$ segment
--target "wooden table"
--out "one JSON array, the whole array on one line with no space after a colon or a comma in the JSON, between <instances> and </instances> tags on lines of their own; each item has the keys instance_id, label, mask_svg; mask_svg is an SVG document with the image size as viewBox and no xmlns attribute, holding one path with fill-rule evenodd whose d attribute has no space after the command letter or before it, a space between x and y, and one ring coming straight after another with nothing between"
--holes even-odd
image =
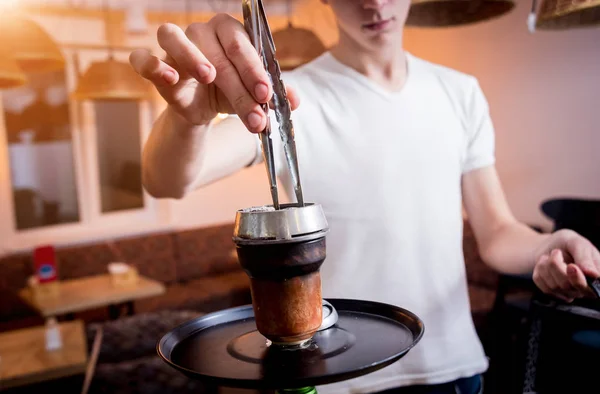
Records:
<instances>
[{"instance_id":1,"label":"wooden table","mask_svg":"<svg viewBox=\"0 0 600 394\"><path fill-rule=\"evenodd\" d=\"M119 310L115 311L115 306L124 304L128 305L129 313L133 313L133 300L159 295L165 292L165 286L160 282L140 276L136 283L119 286L113 284L110 274L105 274L77 279L60 281L59 291L56 296L35 298L30 288L24 288L19 293L20 297L37 309L42 316L47 317L62 315L71 315L76 312L107 306L111 309L111 317L115 318Z\"/></svg>"},{"instance_id":2,"label":"wooden table","mask_svg":"<svg viewBox=\"0 0 600 394\"><path fill-rule=\"evenodd\" d=\"M45 347L45 326L22 329L0 333L0 390L7 388L85 373L87 365L87 347L84 330L83 321L78 320L59 323L62 336L62 348L48 352Z\"/></svg>"}]
</instances>

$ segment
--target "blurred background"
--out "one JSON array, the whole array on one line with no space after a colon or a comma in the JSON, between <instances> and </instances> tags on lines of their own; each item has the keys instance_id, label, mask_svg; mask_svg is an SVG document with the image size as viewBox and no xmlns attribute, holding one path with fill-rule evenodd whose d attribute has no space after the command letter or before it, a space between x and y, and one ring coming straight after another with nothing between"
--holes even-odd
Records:
<instances>
[{"instance_id":1,"label":"blurred background","mask_svg":"<svg viewBox=\"0 0 600 394\"><path fill-rule=\"evenodd\" d=\"M250 168L178 200L155 200L145 192L141 183L141 152L154 121L166 104L128 65L129 52L142 47L163 55L156 41L156 29L167 21L184 27L194 22L206 21L221 11L241 19L241 2L234 0L0 0L0 330L41 326L49 316L78 313L84 322L105 322L108 317L97 311L115 303L101 285L93 302L74 307L65 299L54 301L62 313L22 292L33 289L29 280L36 275L35 250L47 244L54 248L59 281L83 280L107 274L110 262L125 262L152 283L152 292L126 296L129 316L148 312L156 325L190 317L179 313L204 313L250 301L246 277L237 264L230 238L236 209L271 202L264 167ZM489 102L496 133L497 166L511 207L518 218L540 231L551 231L566 221L555 216L566 209L541 205L549 200L570 199L592 203L569 211L577 225L599 235L600 163L600 2L596 0L563 1L443 0L414 0L405 33L405 48L415 55L476 76ZM337 41L337 30L331 10L319 0L264 0L282 66L289 70L313 59ZM531 297L512 304L504 298L507 279L483 269L472 234L465 231L465 244L473 313L485 323L497 306L509 303L517 312L514 326L502 328L502 339L525 341L529 332L520 324L527 319ZM492 360L503 366L502 373L520 393L527 349L522 343L515 352ZM117 370L135 377L130 361L124 366L109 358L99 359L98 380L116 392ZM150 346L141 368L157 368L151 336L144 344ZM88 344L83 357L87 361L97 326L85 326L83 334ZM2 345L12 341L0 339L0 376L9 381ZM498 333L477 320L482 339ZM85 283L70 299L81 296L89 284ZM125 322L115 332L129 332ZM182 392L186 382L173 391Z\"/></svg>"},{"instance_id":2,"label":"blurred background","mask_svg":"<svg viewBox=\"0 0 600 394\"><path fill-rule=\"evenodd\" d=\"M164 107L163 100L127 69L128 55L134 48L148 48L160 55L162 51L156 43L157 26L168 21L184 27L194 21L205 21L218 12L227 12L241 19L239 1L189 0L2 0L4 33L1 39L5 62L28 58L25 68L18 68L23 85L2 88L2 130L6 143L0 168L3 209L0 231L3 249L25 248L63 234L68 241L110 234L117 222L123 233L146 231L151 228L200 226L231 221L236 208L269 202L263 168L254 168L197 192L181 201L151 201L140 186L140 151L153 121ZM595 150L600 144L596 110L599 100L600 31L591 26L528 29L527 20L533 5L530 1L509 2L494 15L454 17L447 11L435 20L422 18L428 9L414 11L405 32L405 47L413 54L477 76L489 101L497 135L498 168L511 205L520 220L548 229L552 223L538 207L543 200L554 196L600 197L599 159ZM280 58L299 63L310 60L336 41L336 25L329 9L318 0L265 1L273 31L277 31Z\"/></svg>"}]
</instances>

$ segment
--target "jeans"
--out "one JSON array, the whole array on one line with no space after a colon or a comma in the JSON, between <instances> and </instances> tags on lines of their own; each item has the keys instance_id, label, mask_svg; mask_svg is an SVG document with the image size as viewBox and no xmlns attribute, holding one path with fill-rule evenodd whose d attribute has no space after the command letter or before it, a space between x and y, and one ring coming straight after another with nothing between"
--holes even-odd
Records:
<instances>
[{"instance_id":1,"label":"jeans","mask_svg":"<svg viewBox=\"0 0 600 394\"><path fill-rule=\"evenodd\" d=\"M452 382L433 385L419 385L407 387L395 388L382 391L376 394L483 394L483 379L481 375L476 375L468 378L462 378Z\"/></svg>"}]
</instances>

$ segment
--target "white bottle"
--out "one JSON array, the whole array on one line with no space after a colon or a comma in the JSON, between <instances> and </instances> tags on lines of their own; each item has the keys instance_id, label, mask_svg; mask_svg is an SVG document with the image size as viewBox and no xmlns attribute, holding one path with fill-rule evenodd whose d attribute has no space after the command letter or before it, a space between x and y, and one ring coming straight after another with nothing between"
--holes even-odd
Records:
<instances>
[{"instance_id":1,"label":"white bottle","mask_svg":"<svg viewBox=\"0 0 600 394\"><path fill-rule=\"evenodd\" d=\"M45 334L46 344L46 350L50 351L60 349L62 346L62 339L59 325L54 317L50 317L46 322Z\"/></svg>"}]
</instances>

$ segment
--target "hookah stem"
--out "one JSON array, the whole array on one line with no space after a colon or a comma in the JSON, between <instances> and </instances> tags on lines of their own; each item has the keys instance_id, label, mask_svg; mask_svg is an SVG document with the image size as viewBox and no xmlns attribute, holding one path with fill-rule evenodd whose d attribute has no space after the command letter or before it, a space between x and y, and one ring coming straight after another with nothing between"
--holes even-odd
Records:
<instances>
[{"instance_id":1,"label":"hookah stem","mask_svg":"<svg viewBox=\"0 0 600 394\"><path fill-rule=\"evenodd\" d=\"M288 389L282 389L276 390L276 394L317 394L317 392L316 387L312 386L307 386L307 387Z\"/></svg>"}]
</instances>

